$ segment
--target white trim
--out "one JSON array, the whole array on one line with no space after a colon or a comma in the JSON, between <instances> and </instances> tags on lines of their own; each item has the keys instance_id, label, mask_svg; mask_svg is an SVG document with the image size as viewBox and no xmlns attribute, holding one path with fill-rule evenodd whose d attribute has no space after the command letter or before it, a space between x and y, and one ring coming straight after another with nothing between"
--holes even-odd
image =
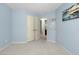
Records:
<instances>
[{"instance_id":1,"label":"white trim","mask_svg":"<svg viewBox=\"0 0 79 59\"><path fill-rule=\"evenodd\" d=\"M70 52L70 51L60 44L56 43L61 47L71 55L73 54Z\"/></svg>"},{"instance_id":2,"label":"white trim","mask_svg":"<svg viewBox=\"0 0 79 59\"><path fill-rule=\"evenodd\" d=\"M63 47L71 56L73 54L67 49Z\"/></svg>"},{"instance_id":3,"label":"white trim","mask_svg":"<svg viewBox=\"0 0 79 59\"><path fill-rule=\"evenodd\" d=\"M73 54L67 49L60 44L56 43L60 46L61 47L71 55ZM57 42L53 40L46 40L53 43L55 43Z\"/></svg>"},{"instance_id":4,"label":"white trim","mask_svg":"<svg viewBox=\"0 0 79 59\"><path fill-rule=\"evenodd\" d=\"M5 46L0 48L0 52L1 51L5 49L11 45L11 43L7 44Z\"/></svg>"},{"instance_id":5,"label":"white trim","mask_svg":"<svg viewBox=\"0 0 79 59\"><path fill-rule=\"evenodd\" d=\"M12 42L8 44L7 44L3 47L0 48L0 52L1 51L5 49L11 45L12 44L24 44L28 42L25 41L23 42Z\"/></svg>"},{"instance_id":6,"label":"white trim","mask_svg":"<svg viewBox=\"0 0 79 59\"><path fill-rule=\"evenodd\" d=\"M48 40L47 38L47 41L54 43L56 43L56 41L52 40Z\"/></svg>"},{"instance_id":7,"label":"white trim","mask_svg":"<svg viewBox=\"0 0 79 59\"><path fill-rule=\"evenodd\" d=\"M22 42L12 42L12 44L24 44L28 42L24 41Z\"/></svg>"}]
</instances>

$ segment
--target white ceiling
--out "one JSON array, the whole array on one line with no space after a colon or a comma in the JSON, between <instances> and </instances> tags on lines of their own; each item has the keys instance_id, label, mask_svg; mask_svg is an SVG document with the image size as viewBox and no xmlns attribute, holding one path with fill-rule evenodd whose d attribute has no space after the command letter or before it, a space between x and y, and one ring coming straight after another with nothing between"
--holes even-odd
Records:
<instances>
[{"instance_id":1,"label":"white ceiling","mask_svg":"<svg viewBox=\"0 0 79 59\"><path fill-rule=\"evenodd\" d=\"M30 13L34 13L39 14L49 13L56 10L61 4L62 3L8 3L7 5L13 9L21 9L25 10Z\"/></svg>"}]
</instances>

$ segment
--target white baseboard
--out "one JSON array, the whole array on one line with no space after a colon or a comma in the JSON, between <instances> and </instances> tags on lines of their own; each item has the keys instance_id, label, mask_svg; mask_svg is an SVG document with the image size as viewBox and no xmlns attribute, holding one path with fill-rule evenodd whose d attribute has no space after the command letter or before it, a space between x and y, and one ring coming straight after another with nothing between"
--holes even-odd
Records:
<instances>
[{"instance_id":1,"label":"white baseboard","mask_svg":"<svg viewBox=\"0 0 79 59\"><path fill-rule=\"evenodd\" d=\"M52 40L48 40L47 38L47 41L54 43L56 43L56 41Z\"/></svg>"},{"instance_id":2,"label":"white baseboard","mask_svg":"<svg viewBox=\"0 0 79 59\"><path fill-rule=\"evenodd\" d=\"M28 42L24 41L22 42L12 42L12 44L24 44Z\"/></svg>"},{"instance_id":3,"label":"white baseboard","mask_svg":"<svg viewBox=\"0 0 79 59\"><path fill-rule=\"evenodd\" d=\"M71 56L73 54L67 49L63 47Z\"/></svg>"},{"instance_id":4,"label":"white baseboard","mask_svg":"<svg viewBox=\"0 0 79 59\"><path fill-rule=\"evenodd\" d=\"M28 42L25 41L23 42L10 42L12 43L7 44L3 47L0 48L0 52L1 51L5 49L11 45L12 44L23 44Z\"/></svg>"},{"instance_id":5,"label":"white baseboard","mask_svg":"<svg viewBox=\"0 0 79 59\"><path fill-rule=\"evenodd\" d=\"M0 48L0 52L1 51L5 49L11 45L11 43L7 44L5 46Z\"/></svg>"},{"instance_id":6,"label":"white baseboard","mask_svg":"<svg viewBox=\"0 0 79 59\"><path fill-rule=\"evenodd\" d=\"M67 49L60 44L57 44L61 47L71 55L73 54Z\"/></svg>"},{"instance_id":7,"label":"white baseboard","mask_svg":"<svg viewBox=\"0 0 79 59\"><path fill-rule=\"evenodd\" d=\"M73 54L69 51L69 50L65 48L60 44L57 44L61 47L71 55ZM56 43L56 41L48 40L47 41L54 43Z\"/></svg>"}]
</instances>

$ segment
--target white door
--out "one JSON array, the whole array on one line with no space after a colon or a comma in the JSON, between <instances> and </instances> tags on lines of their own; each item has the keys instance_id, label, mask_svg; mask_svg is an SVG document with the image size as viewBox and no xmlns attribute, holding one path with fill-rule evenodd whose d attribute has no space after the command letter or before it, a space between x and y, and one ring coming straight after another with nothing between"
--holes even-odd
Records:
<instances>
[{"instance_id":1,"label":"white door","mask_svg":"<svg viewBox=\"0 0 79 59\"><path fill-rule=\"evenodd\" d=\"M27 35L28 39L27 41L37 40L40 39L40 21L39 17L33 16L27 16L27 26L28 32L27 30L28 34L27 32L28 36Z\"/></svg>"},{"instance_id":2,"label":"white door","mask_svg":"<svg viewBox=\"0 0 79 59\"><path fill-rule=\"evenodd\" d=\"M34 31L33 33L34 27L34 20L32 16L27 16L27 37L28 37L27 41L30 41L34 40Z\"/></svg>"},{"instance_id":3,"label":"white door","mask_svg":"<svg viewBox=\"0 0 79 59\"><path fill-rule=\"evenodd\" d=\"M34 32L35 40L39 40L40 38L40 18L35 16L34 19L34 30L35 28Z\"/></svg>"}]
</instances>

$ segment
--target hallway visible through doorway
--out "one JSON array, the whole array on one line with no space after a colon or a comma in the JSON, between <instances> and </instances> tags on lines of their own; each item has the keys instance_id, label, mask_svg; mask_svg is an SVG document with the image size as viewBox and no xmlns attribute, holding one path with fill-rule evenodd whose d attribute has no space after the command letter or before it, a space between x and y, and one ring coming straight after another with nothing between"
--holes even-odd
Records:
<instances>
[{"instance_id":1,"label":"hallway visible through doorway","mask_svg":"<svg viewBox=\"0 0 79 59\"><path fill-rule=\"evenodd\" d=\"M42 17L40 20L40 34L43 38L47 40L47 18Z\"/></svg>"}]
</instances>

